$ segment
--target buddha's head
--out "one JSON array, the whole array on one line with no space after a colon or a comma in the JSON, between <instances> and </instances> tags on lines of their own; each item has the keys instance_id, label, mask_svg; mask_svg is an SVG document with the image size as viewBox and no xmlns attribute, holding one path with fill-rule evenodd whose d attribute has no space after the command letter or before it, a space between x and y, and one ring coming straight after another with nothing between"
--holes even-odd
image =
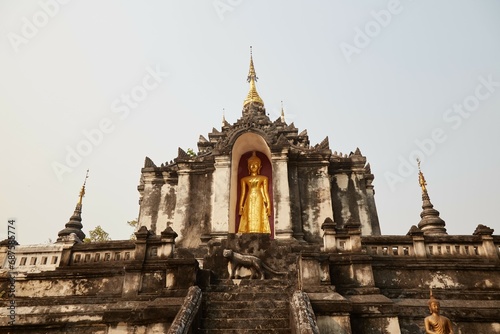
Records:
<instances>
[{"instance_id":1,"label":"buddha's head","mask_svg":"<svg viewBox=\"0 0 500 334\"><path fill-rule=\"evenodd\" d=\"M435 298L432 294L432 292L431 290L430 298L428 302L429 310L432 315L434 313L439 314L440 308L440 304L439 300Z\"/></svg>"},{"instance_id":2,"label":"buddha's head","mask_svg":"<svg viewBox=\"0 0 500 334\"><path fill-rule=\"evenodd\" d=\"M261 166L261 159L257 156L255 151L253 151L252 155L248 160L248 166L249 174L256 173L256 174L260 174Z\"/></svg>"}]
</instances>

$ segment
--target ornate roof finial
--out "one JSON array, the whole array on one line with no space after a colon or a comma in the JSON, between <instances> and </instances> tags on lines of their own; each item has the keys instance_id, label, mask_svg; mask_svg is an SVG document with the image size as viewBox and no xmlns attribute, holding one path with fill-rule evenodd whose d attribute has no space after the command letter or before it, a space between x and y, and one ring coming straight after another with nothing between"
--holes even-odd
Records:
<instances>
[{"instance_id":1,"label":"ornate roof finial","mask_svg":"<svg viewBox=\"0 0 500 334\"><path fill-rule=\"evenodd\" d=\"M419 184L422 190L422 202L423 200L422 208L423 210L420 215L421 219L417 227L423 231L425 235L445 235L447 234L445 226L445 222L439 217L439 211L434 209L429 197L428 192L426 187L427 183L423 174L420 167L421 160L417 159L418 168L419 172Z\"/></svg>"},{"instance_id":2,"label":"ornate roof finial","mask_svg":"<svg viewBox=\"0 0 500 334\"><path fill-rule=\"evenodd\" d=\"M257 75L256 74L253 62L252 48L250 45L250 63L249 72L247 78L247 82L251 83L250 84L250 89L246 99L245 98L243 106L244 105L245 106L250 103L258 103L262 105L264 104L263 100L262 100L257 92L256 88L255 83L258 79Z\"/></svg>"},{"instance_id":3,"label":"ornate roof finial","mask_svg":"<svg viewBox=\"0 0 500 334\"><path fill-rule=\"evenodd\" d=\"M222 126L224 126L226 122L225 115L225 108L223 108L222 124Z\"/></svg>"},{"instance_id":4,"label":"ornate roof finial","mask_svg":"<svg viewBox=\"0 0 500 334\"><path fill-rule=\"evenodd\" d=\"M79 199L78 203L81 207L82 203L82 200L85 194L85 189L87 178L88 180L89 169L87 169L86 174L83 185L80 191Z\"/></svg>"},{"instance_id":5,"label":"ornate roof finial","mask_svg":"<svg viewBox=\"0 0 500 334\"><path fill-rule=\"evenodd\" d=\"M82 242L85 237L85 233L82 230L83 226L81 222L82 220L81 216L82 210L82 200L85 194L85 189L86 183L87 177L88 179L89 170L87 170L83 185L80 191L79 195L79 199L77 203L73 214L65 225L65 228L58 233L58 241L65 239L62 237L67 237L74 233L78 239L77 242Z\"/></svg>"},{"instance_id":6,"label":"ornate roof finial","mask_svg":"<svg viewBox=\"0 0 500 334\"><path fill-rule=\"evenodd\" d=\"M283 100L281 100L281 122L285 123L285 117L283 104Z\"/></svg>"},{"instance_id":7,"label":"ornate roof finial","mask_svg":"<svg viewBox=\"0 0 500 334\"><path fill-rule=\"evenodd\" d=\"M418 158L416 159L417 161L419 173L419 183L421 187L423 195L425 193L427 194L426 184L427 186L427 184L424 176L421 170L420 164L421 164L420 158L419 160Z\"/></svg>"}]
</instances>

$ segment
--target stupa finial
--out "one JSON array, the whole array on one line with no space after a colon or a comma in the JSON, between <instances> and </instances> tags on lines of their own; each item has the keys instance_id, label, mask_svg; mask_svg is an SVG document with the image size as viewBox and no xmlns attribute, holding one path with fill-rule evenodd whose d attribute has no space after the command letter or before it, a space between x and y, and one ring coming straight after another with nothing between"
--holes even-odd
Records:
<instances>
[{"instance_id":1,"label":"stupa finial","mask_svg":"<svg viewBox=\"0 0 500 334\"><path fill-rule=\"evenodd\" d=\"M247 81L250 83L250 87L249 92L243 104L245 106L250 103L258 103L262 105L264 104L263 100L260 97L256 89L255 82L259 79L256 75L255 68L253 62L252 48L250 45L250 63L249 72L247 77Z\"/></svg>"},{"instance_id":2,"label":"stupa finial","mask_svg":"<svg viewBox=\"0 0 500 334\"><path fill-rule=\"evenodd\" d=\"M446 235L445 222L440 218L439 213L433 206L430 200L427 189L426 187L427 183L423 174L420 167L421 160L417 159L418 168L419 172L419 183L422 190L422 208L423 210L420 215L421 219L418 225L419 228L423 231L425 235Z\"/></svg>"}]
</instances>

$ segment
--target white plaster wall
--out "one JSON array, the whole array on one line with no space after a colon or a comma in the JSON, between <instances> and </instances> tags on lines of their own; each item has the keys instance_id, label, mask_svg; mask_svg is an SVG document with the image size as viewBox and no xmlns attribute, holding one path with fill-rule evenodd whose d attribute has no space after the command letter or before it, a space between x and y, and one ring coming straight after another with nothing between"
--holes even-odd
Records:
<instances>
[{"instance_id":1,"label":"white plaster wall","mask_svg":"<svg viewBox=\"0 0 500 334\"><path fill-rule=\"evenodd\" d=\"M331 198L331 188L329 179L328 174L328 166L326 165L319 169L317 176L318 176L318 187L317 189L319 198L321 199L319 203L319 214L315 222L314 227L314 231L312 231L314 234L321 235L321 226L326 218L334 218L333 214Z\"/></svg>"},{"instance_id":2,"label":"white plaster wall","mask_svg":"<svg viewBox=\"0 0 500 334\"><path fill-rule=\"evenodd\" d=\"M172 228L178 235L176 242L182 241L184 237L183 234L183 229L185 222L187 218L187 213L189 202L189 175L187 171L179 169L178 174L177 196L174 217L173 221ZM181 168L181 166L178 167Z\"/></svg>"},{"instance_id":3,"label":"white plaster wall","mask_svg":"<svg viewBox=\"0 0 500 334\"><path fill-rule=\"evenodd\" d=\"M273 155L272 165L273 167L273 195L274 213L275 217L274 221L275 227L275 233L278 238L292 238L293 234L290 203L290 192L288 180L288 160L285 151L278 155ZM287 233L278 233L284 231Z\"/></svg>"},{"instance_id":4,"label":"white plaster wall","mask_svg":"<svg viewBox=\"0 0 500 334\"><path fill-rule=\"evenodd\" d=\"M339 191L345 194L347 194L348 185L349 181L349 178L347 174L341 173L343 174L337 174L334 176L338 187ZM348 197L346 196L341 196L341 205L342 209L340 213L341 217L344 222L349 220L348 219L350 218L351 214L349 210L349 206Z\"/></svg>"},{"instance_id":5,"label":"white plaster wall","mask_svg":"<svg viewBox=\"0 0 500 334\"><path fill-rule=\"evenodd\" d=\"M230 179L231 171L230 167L231 165L229 156L222 156L218 157L215 157L215 170L213 174L213 178L211 196L211 201L212 205L211 208L212 212L211 217L211 232L217 234L230 232L234 232L234 223L231 230L229 223L229 219Z\"/></svg>"},{"instance_id":6,"label":"white plaster wall","mask_svg":"<svg viewBox=\"0 0 500 334\"><path fill-rule=\"evenodd\" d=\"M145 199L146 201L148 197L152 190L152 184L150 183L145 183L144 186L142 202L140 206L140 210L138 219L138 223L139 227L144 226L149 230L150 230L152 225L150 207L149 205L144 205Z\"/></svg>"},{"instance_id":7,"label":"white plaster wall","mask_svg":"<svg viewBox=\"0 0 500 334\"><path fill-rule=\"evenodd\" d=\"M174 218L174 214L175 210L173 211L168 211L167 208L169 205L173 205L175 207L175 203L168 203L165 199L167 195L176 190L176 186L174 186L166 182L166 183L162 185L161 189L160 198L160 203L158 213L158 218L156 224L157 229L156 234L159 234L167 228L167 222L172 222ZM175 229L173 230L178 232Z\"/></svg>"}]
</instances>

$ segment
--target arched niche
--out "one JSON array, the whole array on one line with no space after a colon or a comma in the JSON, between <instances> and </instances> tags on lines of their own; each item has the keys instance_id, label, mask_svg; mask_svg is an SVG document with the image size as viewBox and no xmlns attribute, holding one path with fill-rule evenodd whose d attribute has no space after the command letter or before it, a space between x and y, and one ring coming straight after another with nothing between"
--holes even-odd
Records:
<instances>
[{"instance_id":1,"label":"arched niche","mask_svg":"<svg viewBox=\"0 0 500 334\"><path fill-rule=\"evenodd\" d=\"M239 136L234 143L231 154L231 173L230 196L229 219L229 233L237 233L237 224L239 223L238 206L237 207L240 192L239 177L248 175L247 159L251 156L252 151L256 151L262 162L261 174L267 176L269 180L269 193L271 201L271 215L269 219L271 227L271 237L274 237L274 223L272 177L271 152L264 138L256 133L248 132Z\"/></svg>"}]
</instances>

